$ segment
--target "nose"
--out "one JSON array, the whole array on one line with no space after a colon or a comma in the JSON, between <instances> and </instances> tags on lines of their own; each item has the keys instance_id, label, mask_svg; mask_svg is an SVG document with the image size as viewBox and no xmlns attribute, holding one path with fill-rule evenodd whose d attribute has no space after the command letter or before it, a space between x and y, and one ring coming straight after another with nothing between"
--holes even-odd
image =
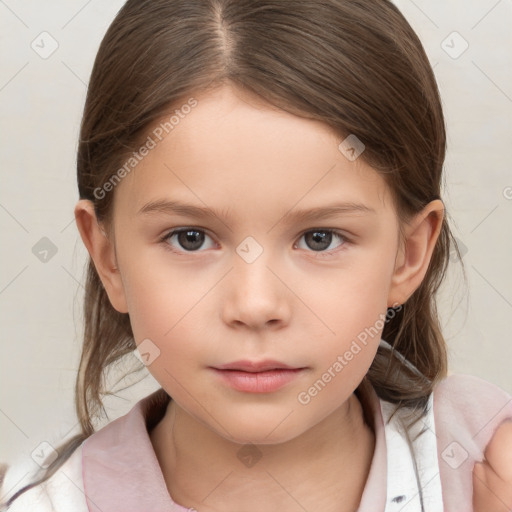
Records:
<instances>
[{"instance_id":1,"label":"nose","mask_svg":"<svg viewBox=\"0 0 512 512\"><path fill-rule=\"evenodd\" d=\"M233 270L229 274L225 283L226 296L222 304L222 319L228 325L239 328L244 326L253 330L271 328L276 329L281 328L289 323L291 311L290 294L282 280L277 276L278 272L273 269L264 252L256 261L249 263L235 254Z\"/></svg>"}]
</instances>

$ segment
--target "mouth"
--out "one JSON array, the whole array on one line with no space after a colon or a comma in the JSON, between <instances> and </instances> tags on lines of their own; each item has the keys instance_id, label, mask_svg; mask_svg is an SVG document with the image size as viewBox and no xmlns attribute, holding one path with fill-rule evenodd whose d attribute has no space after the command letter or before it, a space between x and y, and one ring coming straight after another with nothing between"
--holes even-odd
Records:
<instances>
[{"instance_id":1,"label":"mouth","mask_svg":"<svg viewBox=\"0 0 512 512\"><path fill-rule=\"evenodd\" d=\"M223 383L238 391L252 393L268 393L276 391L296 379L308 369L305 367L293 367L277 361L271 360L259 361L261 362L244 360L210 368L217 374L217 375Z\"/></svg>"}]
</instances>

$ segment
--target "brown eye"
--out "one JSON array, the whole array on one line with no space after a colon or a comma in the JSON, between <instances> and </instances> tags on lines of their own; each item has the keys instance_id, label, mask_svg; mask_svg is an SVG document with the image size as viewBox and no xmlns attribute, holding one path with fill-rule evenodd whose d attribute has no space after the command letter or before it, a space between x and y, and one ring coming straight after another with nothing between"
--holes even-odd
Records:
<instances>
[{"instance_id":1,"label":"brown eye","mask_svg":"<svg viewBox=\"0 0 512 512\"><path fill-rule=\"evenodd\" d=\"M174 250L180 252L197 252L203 245L206 238L211 238L201 230L193 228L186 228L172 231L164 237L162 241L166 242ZM178 247L173 243L173 239L177 241Z\"/></svg>"},{"instance_id":2,"label":"brown eye","mask_svg":"<svg viewBox=\"0 0 512 512\"><path fill-rule=\"evenodd\" d=\"M310 249L315 252L328 252L341 246L346 240L344 236L332 230L316 229L315 230L311 230L303 234L301 238L303 238L308 249ZM332 243L334 238L337 238L342 241L337 246L329 248ZM329 249L329 251L325 250Z\"/></svg>"}]
</instances>

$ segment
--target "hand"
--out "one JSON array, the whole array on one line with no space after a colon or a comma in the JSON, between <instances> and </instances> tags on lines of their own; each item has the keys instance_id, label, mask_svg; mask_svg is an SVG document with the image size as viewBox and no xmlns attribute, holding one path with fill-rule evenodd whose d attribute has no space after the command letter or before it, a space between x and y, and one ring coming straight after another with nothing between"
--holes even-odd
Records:
<instances>
[{"instance_id":1,"label":"hand","mask_svg":"<svg viewBox=\"0 0 512 512\"><path fill-rule=\"evenodd\" d=\"M473 471L473 506L474 512L512 512L512 421L507 420L500 425L486 448L483 462L475 464Z\"/></svg>"}]
</instances>

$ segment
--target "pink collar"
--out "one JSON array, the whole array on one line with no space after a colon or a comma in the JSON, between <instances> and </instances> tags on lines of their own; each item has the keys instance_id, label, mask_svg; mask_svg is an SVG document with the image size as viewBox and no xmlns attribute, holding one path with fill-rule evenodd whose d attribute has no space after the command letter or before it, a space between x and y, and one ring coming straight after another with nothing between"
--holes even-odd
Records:
<instances>
[{"instance_id":1,"label":"pink collar","mask_svg":"<svg viewBox=\"0 0 512 512\"><path fill-rule=\"evenodd\" d=\"M147 511L170 512L189 512L191 510L175 503L170 496L147 430L159 421L165 412L169 399L164 390L160 388L137 403L129 413L111 422L84 441L82 449L82 461L84 488L89 512L136 512ZM378 397L372 388L371 404L376 444L371 467L358 512L373 512L385 509L386 489L386 446L383 421Z\"/></svg>"}]
</instances>

